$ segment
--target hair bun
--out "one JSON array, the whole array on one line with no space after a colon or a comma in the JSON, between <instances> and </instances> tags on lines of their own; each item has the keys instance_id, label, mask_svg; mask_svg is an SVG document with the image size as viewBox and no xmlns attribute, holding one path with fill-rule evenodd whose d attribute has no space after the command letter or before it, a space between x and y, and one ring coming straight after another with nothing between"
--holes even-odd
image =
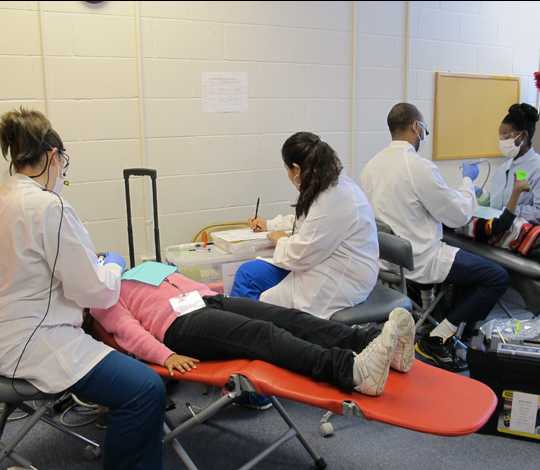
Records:
<instances>
[{"instance_id":1,"label":"hair bun","mask_svg":"<svg viewBox=\"0 0 540 470\"><path fill-rule=\"evenodd\" d=\"M21 124L18 118L18 113L14 111L5 113L1 118L0 123L0 144L2 153L5 157L8 153L8 149L16 142L17 136L20 131Z\"/></svg>"},{"instance_id":2,"label":"hair bun","mask_svg":"<svg viewBox=\"0 0 540 470\"><path fill-rule=\"evenodd\" d=\"M522 112L527 120L533 122L537 122L539 119L539 115L537 109L533 106L529 104L525 103L521 103L520 106Z\"/></svg>"}]
</instances>

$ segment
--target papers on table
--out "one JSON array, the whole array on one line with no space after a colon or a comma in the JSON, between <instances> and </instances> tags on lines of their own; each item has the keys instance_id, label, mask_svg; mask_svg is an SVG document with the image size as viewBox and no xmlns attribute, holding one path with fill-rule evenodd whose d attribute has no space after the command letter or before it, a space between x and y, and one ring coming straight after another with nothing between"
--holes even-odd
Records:
<instances>
[{"instance_id":1,"label":"papers on table","mask_svg":"<svg viewBox=\"0 0 540 470\"><path fill-rule=\"evenodd\" d=\"M251 229L247 228L245 229L241 229L225 231L215 232L211 235L214 239L219 238L227 242L231 243L247 241L256 240L267 239L268 232L253 232Z\"/></svg>"}]
</instances>

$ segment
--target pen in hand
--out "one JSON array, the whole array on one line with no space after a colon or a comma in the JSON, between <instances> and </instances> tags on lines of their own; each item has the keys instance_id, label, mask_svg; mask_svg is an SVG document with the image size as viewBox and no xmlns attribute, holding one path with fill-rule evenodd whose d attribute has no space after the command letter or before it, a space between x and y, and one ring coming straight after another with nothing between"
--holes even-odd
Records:
<instances>
[{"instance_id":1,"label":"pen in hand","mask_svg":"<svg viewBox=\"0 0 540 470\"><path fill-rule=\"evenodd\" d=\"M259 232L264 230L258 219L258 214L260 203L260 197L258 197L257 200L255 214L253 218L249 220L251 229L255 232Z\"/></svg>"}]
</instances>

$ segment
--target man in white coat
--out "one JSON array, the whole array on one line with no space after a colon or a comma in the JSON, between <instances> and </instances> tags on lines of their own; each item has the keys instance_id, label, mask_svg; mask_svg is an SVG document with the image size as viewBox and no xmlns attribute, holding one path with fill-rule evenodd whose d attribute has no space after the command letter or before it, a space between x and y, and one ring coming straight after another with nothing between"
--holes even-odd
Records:
<instances>
[{"instance_id":1,"label":"man in white coat","mask_svg":"<svg viewBox=\"0 0 540 470\"><path fill-rule=\"evenodd\" d=\"M436 284L446 282L459 286L460 296L449 314L430 334L417 343L417 351L444 369L454 370L463 368L455 357L452 338L463 321L471 328L477 321L485 318L508 286L508 274L502 267L486 259L448 245L442 241L443 225L453 228L465 225L471 218L476 208L476 201L473 181L478 175L478 169L473 165L463 164L463 181L458 190L450 188L434 163L417 155L420 144L428 133L422 114L415 106L407 103L399 103L393 107L388 116L387 120L392 139L392 143L367 163L361 175L361 185L372 205L377 219L390 226L395 234L410 241L412 245L415 269L405 274L409 280L422 284Z\"/></svg>"}]
</instances>

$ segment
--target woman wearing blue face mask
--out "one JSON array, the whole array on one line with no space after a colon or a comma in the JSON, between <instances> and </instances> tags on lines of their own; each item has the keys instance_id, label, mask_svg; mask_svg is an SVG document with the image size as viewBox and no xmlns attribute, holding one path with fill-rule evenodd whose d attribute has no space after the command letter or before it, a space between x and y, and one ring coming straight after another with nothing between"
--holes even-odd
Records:
<instances>
[{"instance_id":1,"label":"woman wearing blue face mask","mask_svg":"<svg viewBox=\"0 0 540 470\"><path fill-rule=\"evenodd\" d=\"M530 191L522 193L519 199L516 214L532 223L540 224L540 157L532 146L532 140L539 117L538 112L534 107L525 103L512 105L509 109L499 128L499 144L501 153L509 159L497 169L490 183L490 192L480 197L480 203L502 210L512 194L514 179L517 170L522 170L526 172Z\"/></svg>"}]
</instances>

